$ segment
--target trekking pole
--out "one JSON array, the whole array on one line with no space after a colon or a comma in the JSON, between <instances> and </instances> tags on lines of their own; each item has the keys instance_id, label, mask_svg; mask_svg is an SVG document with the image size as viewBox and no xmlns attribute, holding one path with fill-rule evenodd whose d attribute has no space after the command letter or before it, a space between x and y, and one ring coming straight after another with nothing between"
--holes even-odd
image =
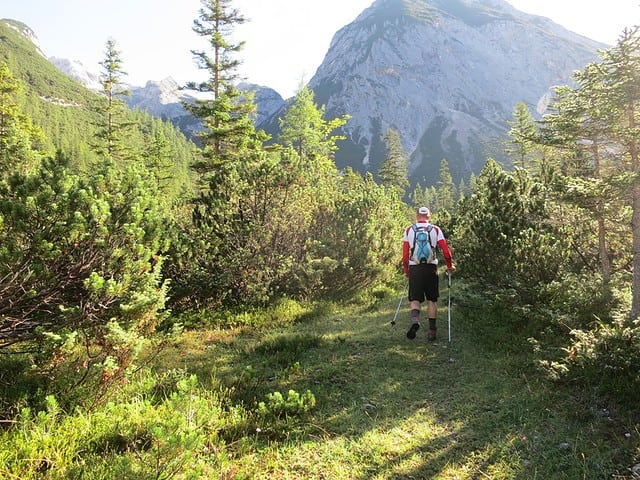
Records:
<instances>
[{"instance_id":1,"label":"trekking pole","mask_svg":"<svg viewBox=\"0 0 640 480\"><path fill-rule=\"evenodd\" d=\"M447 271L448 283L448 341L450 345L451 343L451 273Z\"/></svg>"},{"instance_id":2,"label":"trekking pole","mask_svg":"<svg viewBox=\"0 0 640 480\"><path fill-rule=\"evenodd\" d=\"M396 319L399 312L399 310L405 295L406 294L407 286L405 286L401 295L395 314L392 321L391 320L391 324L393 327L396 323Z\"/></svg>"}]
</instances>

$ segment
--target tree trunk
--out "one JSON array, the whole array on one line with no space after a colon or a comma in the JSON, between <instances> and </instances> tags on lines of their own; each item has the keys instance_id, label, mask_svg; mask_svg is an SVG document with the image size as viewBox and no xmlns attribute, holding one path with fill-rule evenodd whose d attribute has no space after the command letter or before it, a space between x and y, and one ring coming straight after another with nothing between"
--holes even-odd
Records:
<instances>
[{"instance_id":1,"label":"tree trunk","mask_svg":"<svg viewBox=\"0 0 640 480\"><path fill-rule=\"evenodd\" d=\"M633 254L632 302L630 315L632 319L636 319L640 314L640 181L637 176L640 171L640 160L637 141L633 139L630 144L629 150L633 172L636 176L632 190L632 232ZM635 105L632 105L628 112L629 123L630 131L635 131L636 126L635 121L635 114L636 110Z\"/></svg>"},{"instance_id":2,"label":"tree trunk","mask_svg":"<svg viewBox=\"0 0 640 480\"><path fill-rule=\"evenodd\" d=\"M640 183L636 180L632 193L632 209L633 207L632 222L633 252L633 269L632 292L632 302L630 315L633 320L640 316Z\"/></svg>"},{"instance_id":3,"label":"tree trunk","mask_svg":"<svg viewBox=\"0 0 640 480\"><path fill-rule=\"evenodd\" d=\"M604 283L608 283L610 279L611 271L610 261L606 243L606 231L605 222L601 212L598 218L598 227L599 247L600 265L602 277Z\"/></svg>"}]
</instances>

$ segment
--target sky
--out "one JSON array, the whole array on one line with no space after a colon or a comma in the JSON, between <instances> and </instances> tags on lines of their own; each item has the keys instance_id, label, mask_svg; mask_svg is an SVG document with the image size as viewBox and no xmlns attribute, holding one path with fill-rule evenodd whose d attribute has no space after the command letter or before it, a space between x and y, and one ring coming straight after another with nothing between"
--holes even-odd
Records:
<instances>
[{"instance_id":1,"label":"sky","mask_svg":"<svg viewBox=\"0 0 640 480\"><path fill-rule=\"evenodd\" d=\"M126 76L122 80L136 86L142 86L149 80L161 80L170 77L180 84L206 79L206 73L195 64L191 50L207 50L205 40L193 32L192 27L201 6L200 0L49 0L0 0L0 17L21 21L33 30L45 55L80 61L90 70L99 72L107 40L113 39L120 54ZM245 47L236 58L242 62L238 72L246 81L273 88L287 99L311 79L327 52L333 35L341 28L354 20L374 0L234 0L230 3L247 21L234 30L234 39L245 41ZM613 46L624 28L640 24L640 0L506 0L514 7L525 12L548 17L571 31Z\"/></svg>"}]
</instances>

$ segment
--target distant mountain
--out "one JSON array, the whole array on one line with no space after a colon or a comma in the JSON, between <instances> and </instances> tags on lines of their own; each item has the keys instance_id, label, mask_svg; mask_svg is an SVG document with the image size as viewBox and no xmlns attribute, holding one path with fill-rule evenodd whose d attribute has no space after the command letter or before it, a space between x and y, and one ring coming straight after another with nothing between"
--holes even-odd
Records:
<instances>
[{"instance_id":1,"label":"distant mountain","mask_svg":"<svg viewBox=\"0 0 640 480\"><path fill-rule=\"evenodd\" d=\"M325 105L328 119L347 114L352 118L343 129L347 139L341 143L335 159L339 167L351 166L358 171L377 172L386 154L383 138L388 128L397 129L410 159L410 175L413 182L431 185L436 182L441 160L446 158L456 182L480 170L489 156L504 160L502 145L516 104L523 101L533 113L542 114L550 100L553 86L570 83L571 74L597 58L597 51L607 46L571 32L543 17L523 13L502 0L377 0L353 21L335 34L324 59L309 83L319 105ZM143 87L133 87L129 104L171 121L190 137L199 125L182 107L181 102L200 94L180 88L171 78L160 81L150 81ZM256 125L277 138L280 118L286 106L285 100L271 88L242 83L241 88L255 91L258 110ZM89 87L92 76L77 72L77 64L54 59L57 66Z\"/></svg>"},{"instance_id":2,"label":"distant mountain","mask_svg":"<svg viewBox=\"0 0 640 480\"><path fill-rule=\"evenodd\" d=\"M94 72L79 61L66 59L55 57L49 57L49 61L60 70L87 88L93 91L99 91L102 87L100 80L99 74Z\"/></svg>"},{"instance_id":3,"label":"distant mountain","mask_svg":"<svg viewBox=\"0 0 640 480\"><path fill-rule=\"evenodd\" d=\"M199 91L182 88L173 78L169 77L159 81L150 80L143 86L128 85L131 95L125 99L130 108L138 108L160 118L170 121L179 128L190 138L194 138L194 133L200 129L200 122L189 114L183 107L183 103L208 96ZM256 125L260 125L264 123L283 107L285 101L276 91L271 88L248 83L239 83L238 88L243 91L253 91L257 108ZM48 59L60 70L84 86L94 91L100 91L102 87L99 80L99 74L88 68L80 62L52 57Z\"/></svg>"},{"instance_id":4,"label":"distant mountain","mask_svg":"<svg viewBox=\"0 0 640 480\"><path fill-rule=\"evenodd\" d=\"M181 129L190 138L200 127L199 121L191 116L182 105L183 100L188 102L208 95L198 91L181 88L171 77L158 82L149 80L144 87L131 87L131 95L127 100L130 107L144 110L158 117L169 120ZM270 88L242 82L238 87L241 91L253 91L257 108L256 125L262 124L276 112L281 110L284 103L283 98L274 90Z\"/></svg>"},{"instance_id":5,"label":"distant mountain","mask_svg":"<svg viewBox=\"0 0 640 480\"><path fill-rule=\"evenodd\" d=\"M489 156L501 158L503 141L516 104L522 100L533 111L541 115L550 100L551 86L570 83L571 74L597 58L597 50L607 46L571 32L545 18L520 12L501 0L377 0L351 23L337 32L323 61L310 81L318 103L325 105L328 117L336 117L348 113L353 117L344 128L347 138L336 155L338 165L377 172L386 152L382 137L390 126L399 131L406 151L410 154L411 179L428 185L436 183L441 159L446 158L456 181L480 170Z\"/></svg>"},{"instance_id":6,"label":"distant mountain","mask_svg":"<svg viewBox=\"0 0 640 480\"><path fill-rule=\"evenodd\" d=\"M47 59L40 48L37 38L33 31L23 23L9 19L1 19L0 24L0 61L7 64L13 77L19 79L24 87L24 94L19 96L20 109L44 132L43 140L37 147L50 154L60 149L69 159L70 163L78 172L85 171L99 156L91 146L95 141L101 117L95 108L101 97L94 91L99 88L97 75L93 74L82 64L61 59ZM136 124L140 127L133 130L131 137L132 144L145 145L149 142L148 132L155 132L162 135L172 150L173 170L171 177L177 190L190 183L188 166L192 161L193 143L188 141L184 134L169 122L164 122L146 112L129 111L124 113L131 124Z\"/></svg>"}]
</instances>

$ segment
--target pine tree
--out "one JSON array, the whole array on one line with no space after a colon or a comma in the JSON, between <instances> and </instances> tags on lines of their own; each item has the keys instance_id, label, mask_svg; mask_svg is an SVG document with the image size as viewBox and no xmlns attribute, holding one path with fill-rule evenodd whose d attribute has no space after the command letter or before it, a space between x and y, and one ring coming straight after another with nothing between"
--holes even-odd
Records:
<instances>
[{"instance_id":1,"label":"pine tree","mask_svg":"<svg viewBox=\"0 0 640 480\"><path fill-rule=\"evenodd\" d=\"M623 243L612 238L610 232L624 222L620 214L625 212L623 205L628 204L632 210L633 273L632 317L640 315L640 199L640 183L637 179L640 168L637 116L640 110L640 40L637 29L624 31L617 45L601 54L602 60L589 65L574 75L576 88L562 87L557 90L558 101L554 107L555 113L544 116L542 133L545 142L563 150L563 161L560 167L567 177L567 182L572 194L569 199L575 205L583 210L586 223L595 217L598 226L586 232L596 231L601 275L604 281L608 281L612 271L610 256L615 261L615 255L610 246L615 243Z\"/></svg>"},{"instance_id":2,"label":"pine tree","mask_svg":"<svg viewBox=\"0 0 640 480\"><path fill-rule=\"evenodd\" d=\"M441 161L439 176L439 180L437 184L437 192L436 211L445 211L450 214L454 213L456 190L450 170L446 158Z\"/></svg>"},{"instance_id":3,"label":"pine tree","mask_svg":"<svg viewBox=\"0 0 640 480\"><path fill-rule=\"evenodd\" d=\"M611 267L607 242L607 233L606 220L616 209L606 208L617 203L616 199L621 192L613 187L611 174L616 175L616 171L606 167L608 153L607 126L610 120L605 106L607 102L601 70L595 62L573 76L578 88L564 86L556 89L556 101L552 108L554 112L543 117L541 130L545 143L554 147L556 152L555 157L561 159L558 168L564 172L566 182L573 193L566 200L584 211L581 223L589 224L595 217L598 229L586 228L584 238L588 241L591 231L597 231L600 272L605 283L610 279ZM578 224L571 231L583 230Z\"/></svg>"},{"instance_id":4,"label":"pine tree","mask_svg":"<svg viewBox=\"0 0 640 480\"><path fill-rule=\"evenodd\" d=\"M397 192L399 198L403 198L407 189L410 184L408 178L408 157L402 145L400 135L397 129L389 128L384 138L387 145L387 154L380 168L378 174L384 186Z\"/></svg>"},{"instance_id":5,"label":"pine tree","mask_svg":"<svg viewBox=\"0 0 640 480\"><path fill-rule=\"evenodd\" d=\"M634 319L640 317L640 125L638 121L640 110L640 27L636 27L624 31L616 45L603 53L602 69L605 73L605 84L607 88L607 97L618 121L611 124L612 135L621 151L618 160L620 166L627 169L632 175L633 182L631 186L631 202L632 215L631 224L633 265L632 298L630 316Z\"/></svg>"},{"instance_id":6,"label":"pine tree","mask_svg":"<svg viewBox=\"0 0 640 480\"><path fill-rule=\"evenodd\" d=\"M29 118L22 114L19 107L18 99L23 90L23 86L11 73L5 62L0 62L0 178L14 171L28 171L37 165L40 157L37 147L43 136L41 130L34 126Z\"/></svg>"},{"instance_id":7,"label":"pine tree","mask_svg":"<svg viewBox=\"0 0 640 480\"><path fill-rule=\"evenodd\" d=\"M245 42L231 43L230 38L235 27L244 23L245 19L237 10L230 7L231 0L201 0L202 7L199 11L199 18L194 21L193 30L199 35L206 38L210 46L210 51L194 50L192 52L198 61L201 69L207 70L209 79L199 84L189 83L190 87L209 93L212 97L184 104L189 111L203 122L203 128L198 135L205 147L203 154L204 159L195 165L195 170L202 174L208 173L218 168L228 160L234 160L239 149L243 148L248 140L256 135L252 116L256 110L251 94L242 94L235 86L235 82L238 78L237 69L241 62L233 56L242 50Z\"/></svg>"},{"instance_id":8,"label":"pine tree","mask_svg":"<svg viewBox=\"0 0 640 480\"><path fill-rule=\"evenodd\" d=\"M417 182L414 188L412 196L412 200L413 208L416 209L423 206L429 205L425 198L425 193L423 188L419 182Z\"/></svg>"},{"instance_id":9,"label":"pine tree","mask_svg":"<svg viewBox=\"0 0 640 480\"><path fill-rule=\"evenodd\" d=\"M510 173L503 170L495 160L489 159L478 178L474 192L469 198L463 200L459 209L453 237L464 240L456 244L456 254L462 273L477 281L481 282L484 288L512 289L520 295L518 302L530 302L538 298L540 286L554 280L558 269L558 242L547 222L547 210L544 199L540 194L540 185L534 181L526 170L520 169Z\"/></svg>"},{"instance_id":10,"label":"pine tree","mask_svg":"<svg viewBox=\"0 0 640 480\"><path fill-rule=\"evenodd\" d=\"M96 108L101 117L96 136L96 142L93 146L95 151L99 154L115 160L131 160L134 155L131 150L131 135L134 125L127 117L127 107L123 97L129 96L130 92L123 83L123 77L127 74L124 70L120 52L116 48L115 40L109 39L106 45L105 58L99 63L102 67L101 76L102 93L103 97Z\"/></svg>"},{"instance_id":11,"label":"pine tree","mask_svg":"<svg viewBox=\"0 0 640 480\"><path fill-rule=\"evenodd\" d=\"M516 106L513 114L514 119L508 122L511 128L508 133L509 139L506 143L505 152L509 155L515 158L515 164L523 169L529 167L529 160L531 153L534 149L537 132L536 124L531 114L523 102L519 102Z\"/></svg>"},{"instance_id":12,"label":"pine tree","mask_svg":"<svg viewBox=\"0 0 640 480\"><path fill-rule=\"evenodd\" d=\"M333 135L334 131L342 127L349 119L348 115L330 120L324 120L325 106L318 107L315 103L315 94L309 87L305 86L298 90L292 103L287 109L284 115L280 120L280 132L279 141L282 145L293 147L302 160L317 157L330 157L337 149L337 141L345 138L341 135Z\"/></svg>"},{"instance_id":13,"label":"pine tree","mask_svg":"<svg viewBox=\"0 0 640 480\"><path fill-rule=\"evenodd\" d=\"M240 62L233 57L243 47L243 42L235 44L229 40L235 26L245 21L238 11L231 8L229 0L203 0L198 19L194 20L194 31L208 40L210 51L193 51L201 68L208 71L209 79L197 85L189 84L207 94L192 103L185 103L185 108L202 121L202 130L197 133L202 147L197 151L198 158L192 166L196 174L197 193L192 200L192 225L182 225L180 251L175 252L174 265L183 264L173 282L186 298L191 295L192 301L210 305L219 304L232 291L245 294L248 302L252 300L248 291L255 286L244 277L254 244L250 236L256 232L252 229L255 218L250 206L255 194L255 180L262 178L256 172L264 172L269 161L268 156L261 148L267 137L262 131L256 131L253 120L255 110L252 95L240 92L233 83L237 78L236 70ZM272 178L263 178L266 183Z\"/></svg>"}]
</instances>

